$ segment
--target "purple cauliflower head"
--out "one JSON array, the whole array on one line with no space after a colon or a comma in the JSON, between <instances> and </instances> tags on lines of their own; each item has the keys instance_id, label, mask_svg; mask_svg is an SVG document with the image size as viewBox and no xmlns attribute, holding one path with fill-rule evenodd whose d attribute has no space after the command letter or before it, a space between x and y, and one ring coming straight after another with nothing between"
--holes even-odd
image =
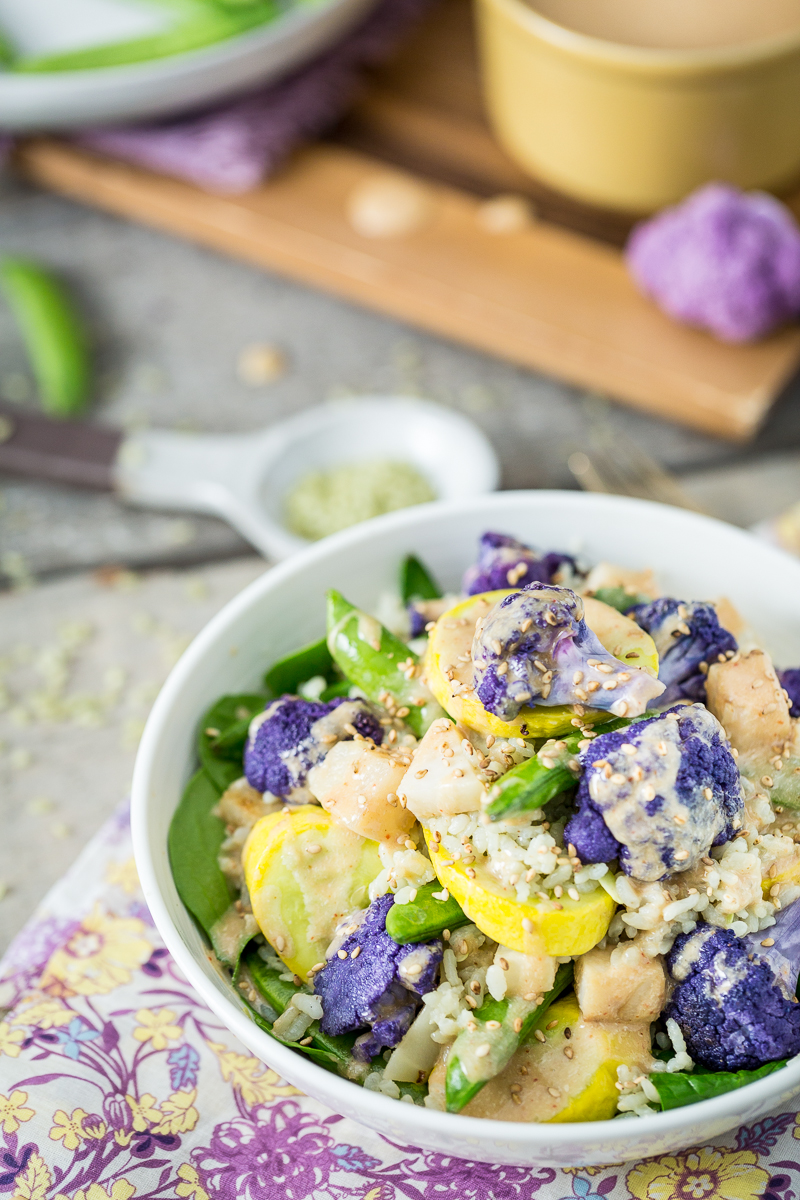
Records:
<instances>
[{"instance_id":1,"label":"purple cauliflower head","mask_svg":"<svg viewBox=\"0 0 800 1200\"><path fill-rule=\"evenodd\" d=\"M769 964L746 940L738 938L730 931L702 924L694 932L679 935L667 958L668 969L675 985L664 1015L676 1021L685 1039L687 1050L695 1062L711 1070L736 1071L756 1068L766 1063L790 1057L800 1052L800 1006Z\"/></svg>"},{"instance_id":2,"label":"purple cauliflower head","mask_svg":"<svg viewBox=\"0 0 800 1200\"><path fill-rule=\"evenodd\" d=\"M513 537L495 532L485 532L480 539L477 562L467 569L463 581L463 591L468 595L514 587L523 587L535 582L547 584L560 581L563 575L569 578L579 574L577 564L571 556L556 552L550 552L541 557L532 549Z\"/></svg>"},{"instance_id":3,"label":"purple cauliflower head","mask_svg":"<svg viewBox=\"0 0 800 1200\"><path fill-rule=\"evenodd\" d=\"M329 950L326 965L314 978L314 990L322 999L324 1011L320 1026L327 1034L338 1035L368 1028L356 1041L354 1054L363 1060L373 1057L383 1048L397 1046L414 1019L421 996L435 989L443 951L441 941L400 945L385 932L386 917L394 901L390 894L375 900L359 918L349 920Z\"/></svg>"},{"instance_id":4,"label":"purple cauliflower head","mask_svg":"<svg viewBox=\"0 0 800 1200\"><path fill-rule=\"evenodd\" d=\"M674 598L664 597L650 603L634 607L627 612L653 639L659 656L659 679L665 684L666 690L658 703L662 705L671 705L683 699L706 701L706 674L708 665L718 661L720 655L732 655L738 649L735 637L721 626L713 604L680 601Z\"/></svg>"},{"instance_id":5,"label":"purple cauliflower head","mask_svg":"<svg viewBox=\"0 0 800 1200\"><path fill-rule=\"evenodd\" d=\"M383 733L378 717L365 701L336 699L327 703L307 701L293 696L284 696L269 704L251 723L244 754L244 770L248 781L253 788L296 803L313 802L313 797L307 786L308 771L323 759L332 746L339 740L348 740L357 734L381 744Z\"/></svg>"},{"instance_id":6,"label":"purple cauliflower head","mask_svg":"<svg viewBox=\"0 0 800 1200\"><path fill-rule=\"evenodd\" d=\"M569 589L535 582L523 590L504 597L477 624L472 649L476 694L486 709L502 719L512 721L523 707L530 704L563 705L591 703L591 707L610 711L617 717L643 714L649 701L662 694L665 687L641 668L632 667L612 657L585 621L582 599Z\"/></svg>"},{"instance_id":7,"label":"purple cauliflower head","mask_svg":"<svg viewBox=\"0 0 800 1200\"><path fill-rule=\"evenodd\" d=\"M795 718L800 717L800 668L789 668L778 673L779 682L788 695L790 707L790 717Z\"/></svg>"},{"instance_id":8,"label":"purple cauliflower head","mask_svg":"<svg viewBox=\"0 0 800 1200\"><path fill-rule=\"evenodd\" d=\"M704 186L679 205L669 208L634 228L626 249L627 265L637 285L674 319L709 331L725 342L745 342L762 337L800 312L800 230L788 209L776 199L760 191L746 194L731 185L717 183Z\"/></svg>"},{"instance_id":9,"label":"purple cauliflower head","mask_svg":"<svg viewBox=\"0 0 800 1200\"><path fill-rule=\"evenodd\" d=\"M711 847L729 840L741 825L744 805L738 768L718 720L699 703L681 707L595 738L581 756L583 771L577 794L577 812L568 821L564 836L584 863L618 860L625 873L642 881L657 881L672 872L692 869Z\"/></svg>"}]
</instances>

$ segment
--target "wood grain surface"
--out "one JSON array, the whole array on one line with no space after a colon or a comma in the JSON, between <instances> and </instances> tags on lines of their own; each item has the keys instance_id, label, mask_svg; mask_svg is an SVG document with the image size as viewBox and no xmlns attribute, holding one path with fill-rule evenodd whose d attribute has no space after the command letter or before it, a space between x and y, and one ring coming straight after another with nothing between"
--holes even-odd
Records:
<instances>
[{"instance_id":1,"label":"wood grain surface","mask_svg":"<svg viewBox=\"0 0 800 1200\"><path fill-rule=\"evenodd\" d=\"M753 346L730 347L672 322L635 291L619 251L631 219L578 205L526 178L493 141L482 114L468 0L443 0L409 46L375 77L351 115L327 141L298 152L280 175L248 194L226 198L49 139L32 139L18 148L16 163L28 177L61 193L217 249L508 360L718 436L741 441L753 436L800 359L800 328L794 325ZM433 217L423 229L400 238L366 239L354 231L346 216L347 198L360 183L384 169L387 163L423 178L431 193ZM482 227L478 210L485 197L510 191L533 198L541 218L521 232L493 236Z\"/></svg>"}]
</instances>

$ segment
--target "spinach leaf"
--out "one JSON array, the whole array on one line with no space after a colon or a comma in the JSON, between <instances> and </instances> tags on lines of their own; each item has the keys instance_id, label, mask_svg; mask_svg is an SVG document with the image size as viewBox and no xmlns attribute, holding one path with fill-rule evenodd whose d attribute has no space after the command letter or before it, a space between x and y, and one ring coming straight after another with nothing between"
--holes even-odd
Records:
<instances>
[{"instance_id":1,"label":"spinach leaf","mask_svg":"<svg viewBox=\"0 0 800 1200\"><path fill-rule=\"evenodd\" d=\"M212 928L231 905L231 894L225 877L219 867L217 858L221 844L225 837L225 824L210 812L220 796L220 789L204 770L199 770L189 782L171 822L168 837L168 852L174 880L181 900L210 937Z\"/></svg>"},{"instance_id":2,"label":"spinach leaf","mask_svg":"<svg viewBox=\"0 0 800 1200\"><path fill-rule=\"evenodd\" d=\"M243 775L243 755L250 722L255 715L263 710L268 698L262 693L224 695L206 712L201 723L198 738L198 751L201 764L221 793L235 780Z\"/></svg>"},{"instance_id":3,"label":"spinach leaf","mask_svg":"<svg viewBox=\"0 0 800 1200\"><path fill-rule=\"evenodd\" d=\"M265 685L276 696L295 693L301 683L316 676L324 676L329 684L335 682L338 676L333 667L333 660L325 638L321 639L287 655L272 666L265 675Z\"/></svg>"},{"instance_id":4,"label":"spinach leaf","mask_svg":"<svg viewBox=\"0 0 800 1200\"><path fill-rule=\"evenodd\" d=\"M664 1072L651 1074L649 1078L659 1094L662 1110L668 1110L693 1104L734 1090L763 1078L784 1067L788 1059L776 1062L768 1063L761 1067L753 1070L742 1070L733 1072L673 1073Z\"/></svg>"},{"instance_id":5,"label":"spinach leaf","mask_svg":"<svg viewBox=\"0 0 800 1200\"><path fill-rule=\"evenodd\" d=\"M403 602L406 606L414 600L427 600L438 599L443 595L441 590L427 569L415 555L408 555L401 564L400 575L400 591Z\"/></svg>"}]
</instances>

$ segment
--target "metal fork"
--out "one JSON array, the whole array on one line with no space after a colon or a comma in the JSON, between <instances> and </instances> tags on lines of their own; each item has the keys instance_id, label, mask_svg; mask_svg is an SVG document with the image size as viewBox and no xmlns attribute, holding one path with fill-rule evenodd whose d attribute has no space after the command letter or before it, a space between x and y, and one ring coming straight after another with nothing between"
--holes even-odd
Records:
<instances>
[{"instance_id":1,"label":"metal fork","mask_svg":"<svg viewBox=\"0 0 800 1200\"><path fill-rule=\"evenodd\" d=\"M708 511L696 503L675 477L656 462L632 439L616 428L612 427L606 415L606 407L601 398L590 397L585 406L589 437L589 448L573 452L568 459L568 467L581 488L588 491L630 496L657 501L698 512Z\"/></svg>"}]
</instances>

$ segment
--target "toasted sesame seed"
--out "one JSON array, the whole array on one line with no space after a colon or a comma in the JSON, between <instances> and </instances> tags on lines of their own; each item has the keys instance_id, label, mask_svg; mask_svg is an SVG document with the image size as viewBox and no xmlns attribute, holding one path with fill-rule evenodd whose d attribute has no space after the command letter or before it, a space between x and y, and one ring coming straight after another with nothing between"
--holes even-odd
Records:
<instances>
[{"instance_id":1,"label":"toasted sesame seed","mask_svg":"<svg viewBox=\"0 0 800 1200\"><path fill-rule=\"evenodd\" d=\"M568 1046L564 1048L563 1054L569 1059L572 1059L574 1056L574 1051L572 1047Z\"/></svg>"},{"instance_id":2,"label":"toasted sesame seed","mask_svg":"<svg viewBox=\"0 0 800 1200\"><path fill-rule=\"evenodd\" d=\"M279 953L284 952L286 947L286 943L284 938L280 935L278 935L275 940L275 946Z\"/></svg>"},{"instance_id":3,"label":"toasted sesame seed","mask_svg":"<svg viewBox=\"0 0 800 1200\"><path fill-rule=\"evenodd\" d=\"M772 938L767 937L760 942L763 947L769 947L774 946L775 942L776 941Z\"/></svg>"},{"instance_id":4,"label":"toasted sesame seed","mask_svg":"<svg viewBox=\"0 0 800 1200\"><path fill-rule=\"evenodd\" d=\"M559 1098L561 1094L559 1090L552 1086L547 1089L549 1094L554 1098Z\"/></svg>"},{"instance_id":5,"label":"toasted sesame seed","mask_svg":"<svg viewBox=\"0 0 800 1200\"><path fill-rule=\"evenodd\" d=\"M428 772L428 768L424 768L415 772L415 777L419 779L423 778Z\"/></svg>"},{"instance_id":6,"label":"toasted sesame seed","mask_svg":"<svg viewBox=\"0 0 800 1200\"><path fill-rule=\"evenodd\" d=\"M481 989L480 983L476 980L472 980L470 984L470 989L473 994L477 995L480 993Z\"/></svg>"},{"instance_id":7,"label":"toasted sesame seed","mask_svg":"<svg viewBox=\"0 0 800 1200\"><path fill-rule=\"evenodd\" d=\"M496 1030L501 1028L501 1022L494 1020L490 1020L485 1023L485 1026L487 1029Z\"/></svg>"},{"instance_id":8,"label":"toasted sesame seed","mask_svg":"<svg viewBox=\"0 0 800 1200\"><path fill-rule=\"evenodd\" d=\"M521 1016L514 1019L513 1026L514 1032L518 1034L521 1032L523 1023Z\"/></svg>"},{"instance_id":9,"label":"toasted sesame seed","mask_svg":"<svg viewBox=\"0 0 800 1200\"><path fill-rule=\"evenodd\" d=\"M499 965L503 971L509 971L509 965L508 960L501 956L498 960Z\"/></svg>"},{"instance_id":10,"label":"toasted sesame seed","mask_svg":"<svg viewBox=\"0 0 800 1200\"><path fill-rule=\"evenodd\" d=\"M546 1040L545 1034L539 1029L538 1029L533 1032L535 1037L539 1042L544 1043Z\"/></svg>"},{"instance_id":11,"label":"toasted sesame seed","mask_svg":"<svg viewBox=\"0 0 800 1200\"><path fill-rule=\"evenodd\" d=\"M674 856L676 861L682 862L687 860L690 856L688 850L683 850L676 852Z\"/></svg>"},{"instance_id":12,"label":"toasted sesame seed","mask_svg":"<svg viewBox=\"0 0 800 1200\"><path fill-rule=\"evenodd\" d=\"M348 958L348 952L342 949L337 952L338 959L344 960Z\"/></svg>"},{"instance_id":13,"label":"toasted sesame seed","mask_svg":"<svg viewBox=\"0 0 800 1200\"><path fill-rule=\"evenodd\" d=\"M220 736L220 730L216 728L212 727L207 727L204 731L205 735L209 737L215 738Z\"/></svg>"},{"instance_id":14,"label":"toasted sesame seed","mask_svg":"<svg viewBox=\"0 0 800 1200\"><path fill-rule=\"evenodd\" d=\"M315 855L321 851L321 845L314 843L309 843L304 847L307 854Z\"/></svg>"},{"instance_id":15,"label":"toasted sesame seed","mask_svg":"<svg viewBox=\"0 0 800 1200\"><path fill-rule=\"evenodd\" d=\"M572 1035L572 1032L570 1027L565 1027L564 1032L564 1036L566 1039L570 1039Z\"/></svg>"},{"instance_id":16,"label":"toasted sesame seed","mask_svg":"<svg viewBox=\"0 0 800 1200\"><path fill-rule=\"evenodd\" d=\"M489 1055L491 1048L490 1043L483 1043L477 1047L476 1046L475 1053L476 1057L483 1058Z\"/></svg>"}]
</instances>

